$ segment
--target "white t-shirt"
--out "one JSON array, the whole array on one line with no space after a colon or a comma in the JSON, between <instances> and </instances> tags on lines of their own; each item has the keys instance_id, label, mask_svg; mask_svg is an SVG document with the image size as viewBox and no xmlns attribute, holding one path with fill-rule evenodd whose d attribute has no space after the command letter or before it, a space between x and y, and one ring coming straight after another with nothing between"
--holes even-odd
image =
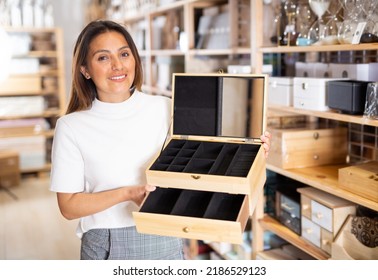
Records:
<instances>
[{"instance_id":1,"label":"white t-shirt","mask_svg":"<svg viewBox=\"0 0 378 280\"><path fill-rule=\"evenodd\" d=\"M169 129L171 102L169 98L149 95L136 91L129 99L121 103L105 103L95 99L91 109L72 113L61 117L56 124L52 153L51 185L50 189L55 192L70 193L85 192L90 193L113 189L124 186L146 185L145 171L151 161L162 148ZM101 212L80 219L77 232L79 237L85 232L93 228L113 228L126 227L135 225L131 213L138 210L138 206L132 202L123 202Z\"/></svg>"}]
</instances>

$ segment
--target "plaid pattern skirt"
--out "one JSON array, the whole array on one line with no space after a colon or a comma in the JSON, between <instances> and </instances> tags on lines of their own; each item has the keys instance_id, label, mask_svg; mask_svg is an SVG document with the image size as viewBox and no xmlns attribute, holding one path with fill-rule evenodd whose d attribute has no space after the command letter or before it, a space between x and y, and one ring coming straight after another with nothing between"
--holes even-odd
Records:
<instances>
[{"instance_id":1,"label":"plaid pattern skirt","mask_svg":"<svg viewBox=\"0 0 378 280\"><path fill-rule=\"evenodd\" d=\"M83 234L81 242L81 260L152 260L156 259L167 260L180 260L184 259L183 246L183 240L178 238L166 237L162 236L141 234L137 232L135 227L124 227L126 228L104 229L93 229Z\"/></svg>"}]
</instances>

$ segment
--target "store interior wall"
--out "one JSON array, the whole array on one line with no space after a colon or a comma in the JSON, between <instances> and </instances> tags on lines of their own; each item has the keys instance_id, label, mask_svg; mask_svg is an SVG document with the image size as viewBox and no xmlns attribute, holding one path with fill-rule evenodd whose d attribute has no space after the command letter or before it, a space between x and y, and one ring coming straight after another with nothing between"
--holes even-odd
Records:
<instances>
[{"instance_id":1,"label":"store interior wall","mask_svg":"<svg viewBox=\"0 0 378 280\"><path fill-rule=\"evenodd\" d=\"M76 39L80 32L83 28L85 23L85 13L84 9L86 0L67 0L63 1L59 0L53 0L54 16L54 20L55 26L62 28L63 32L64 44L64 51L65 73L65 78L66 82L65 85L67 96L68 97L70 91L72 74L71 73L72 57L73 49Z\"/></svg>"}]
</instances>

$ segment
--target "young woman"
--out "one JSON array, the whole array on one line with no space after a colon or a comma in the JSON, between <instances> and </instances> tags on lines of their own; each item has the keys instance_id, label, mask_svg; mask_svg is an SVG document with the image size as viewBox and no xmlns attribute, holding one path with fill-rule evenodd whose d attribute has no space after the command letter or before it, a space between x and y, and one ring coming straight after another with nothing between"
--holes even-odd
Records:
<instances>
[{"instance_id":1,"label":"young woman","mask_svg":"<svg viewBox=\"0 0 378 280\"><path fill-rule=\"evenodd\" d=\"M59 207L63 216L68 219L80 219L77 233L81 240L81 259L183 259L183 247L182 240L178 238L141 234L137 233L131 213L137 210L147 192L154 191L155 187L146 184L145 170L156 153L162 146L169 128L170 110L170 98L148 95L141 92L143 77L141 61L136 47L130 35L123 26L111 21L94 21L87 25L80 34L74 47L73 64L73 78L70 99L66 115L58 120L55 131L52 155L51 190L57 193ZM270 144L270 134L266 132L261 138L267 155Z\"/></svg>"}]
</instances>

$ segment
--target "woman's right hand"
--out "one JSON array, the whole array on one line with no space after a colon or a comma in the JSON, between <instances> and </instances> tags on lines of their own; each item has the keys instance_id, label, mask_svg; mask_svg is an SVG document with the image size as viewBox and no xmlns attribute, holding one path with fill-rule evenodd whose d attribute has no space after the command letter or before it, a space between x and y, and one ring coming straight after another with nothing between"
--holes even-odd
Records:
<instances>
[{"instance_id":1,"label":"woman's right hand","mask_svg":"<svg viewBox=\"0 0 378 280\"><path fill-rule=\"evenodd\" d=\"M146 186L128 187L127 186L129 196L129 200L133 201L133 202L139 206L140 206L144 199L147 193L150 192L154 191L156 188L155 186L149 185L144 185Z\"/></svg>"}]
</instances>

